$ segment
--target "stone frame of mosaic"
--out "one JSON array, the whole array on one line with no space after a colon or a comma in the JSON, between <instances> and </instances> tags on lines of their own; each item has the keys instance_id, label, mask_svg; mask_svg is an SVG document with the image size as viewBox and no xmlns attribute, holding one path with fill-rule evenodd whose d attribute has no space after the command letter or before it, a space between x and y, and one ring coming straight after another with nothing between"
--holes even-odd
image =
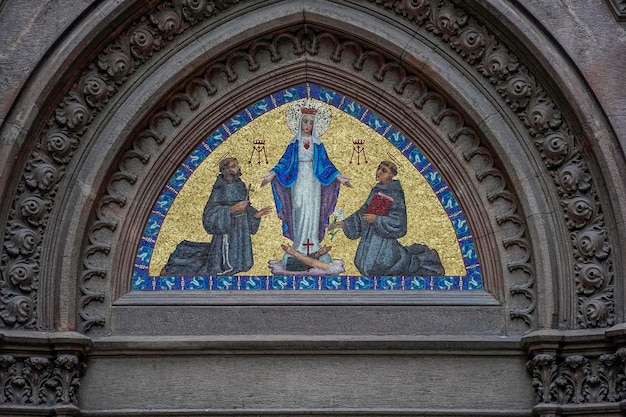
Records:
<instances>
[{"instance_id":1,"label":"stone frame of mosaic","mask_svg":"<svg viewBox=\"0 0 626 417\"><path fill-rule=\"evenodd\" d=\"M180 291L197 290L220 291L306 290L329 291L355 290L464 291L483 290L481 270L474 243L467 220L459 204L443 178L432 164L402 132L378 115L350 98L314 83L305 83L279 91L264 98L251 105L226 121L191 152L173 174L154 204L145 226L137 252L132 279L132 291ZM280 106L304 98L310 98L322 101L354 117L390 141L422 175L431 187L452 223L462 255L467 275L441 276L382 276L376 277L354 276L314 276L310 275L292 276L251 276L247 275L229 276L151 276L148 271L154 247L164 219L178 193L195 170L203 161L235 132L258 117Z\"/></svg>"}]
</instances>

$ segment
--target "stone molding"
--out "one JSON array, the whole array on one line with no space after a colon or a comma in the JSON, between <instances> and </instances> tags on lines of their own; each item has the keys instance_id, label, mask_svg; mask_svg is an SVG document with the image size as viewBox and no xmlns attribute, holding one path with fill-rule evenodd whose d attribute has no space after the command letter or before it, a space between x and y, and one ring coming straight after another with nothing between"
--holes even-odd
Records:
<instances>
[{"instance_id":1,"label":"stone molding","mask_svg":"<svg viewBox=\"0 0 626 417\"><path fill-rule=\"evenodd\" d=\"M609 415L616 413L626 405L626 347L624 335L624 325L619 325L605 331L566 331L548 330L531 333L523 338L522 342L530 357L527 366L536 395L536 405L535 410L538 415L552 415L556 412L566 415L573 413L578 409L599 410Z\"/></svg>"},{"instance_id":2,"label":"stone molding","mask_svg":"<svg viewBox=\"0 0 626 417\"><path fill-rule=\"evenodd\" d=\"M86 355L92 342L84 336L73 332L50 333L19 331L0 333L0 338L3 347L0 356L0 416L6 408L17 414L18 408L25 412L37 410L37 415L47 410L54 415L75 415L78 404L78 391L80 387L80 380L86 370Z\"/></svg>"},{"instance_id":3,"label":"stone molding","mask_svg":"<svg viewBox=\"0 0 626 417\"><path fill-rule=\"evenodd\" d=\"M524 253L509 264L509 272L518 271L524 276L523 282L510 290L515 294L521 293L532 302L527 307L511 310L511 317L525 321L527 327L532 325L535 304L532 289L534 277L530 259L530 245L517 198L509 188L505 174L497 168L498 157L482 143L478 131L466 123L462 112L447 101L442 93L435 90L422 78L411 72L409 68L367 45L337 33L298 26L289 31L284 31L258 39L203 68L201 72L192 75L176 91L172 92L160 108L156 108L145 127L137 134L131 147L122 157L117 172L106 185L107 193L98 204L96 213L111 213L109 206L122 198L116 198L118 187L128 190L133 184L127 179L139 180L155 169L146 167L141 171L129 171L130 161L136 160L135 167L153 160L154 156L143 150L152 149L153 154L159 153L159 147L169 144L184 120L199 119L198 113L206 108L206 102L213 96L226 94L212 78L226 74L229 84L243 78L241 62L252 73L258 73L263 66L271 68L274 61L288 67L290 60L281 54L280 49L293 50L295 57L308 56L326 64L329 68L336 64L351 67L366 80L392 83L397 98L443 133L458 150L467 165L467 171L473 173L481 184L489 202L500 205L497 223L507 230L507 240L502 243L505 248ZM82 298L90 303L81 303L81 331L87 331L93 325L104 325L106 306L97 306L105 294L85 291ZM98 272L112 269L105 263L96 263L108 254L100 249L115 238L111 236L106 239L89 239L94 245L85 256L82 289L89 289L88 281ZM98 214L89 231L89 236L95 236L106 219ZM269 51L272 62L260 58ZM331 44L332 48L321 51L321 44ZM351 54L344 52L353 49L357 51L353 61ZM314 71L309 68L307 77L311 77ZM174 109L189 108L188 112ZM129 253L130 247L120 252ZM154 143L147 146L146 139ZM399 72L398 80L393 79Z\"/></svg>"},{"instance_id":4,"label":"stone molding","mask_svg":"<svg viewBox=\"0 0 626 417\"><path fill-rule=\"evenodd\" d=\"M626 0L606 0L607 5L613 14L616 20L622 22L626 21Z\"/></svg>"},{"instance_id":5,"label":"stone molding","mask_svg":"<svg viewBox=\"0 0 626 417\"><path fill-rule=\"evenodd\" d=\"M447 0L429 1L377 1L378 5L391 10L445 42L482 77L487 80L524 125L553 179L563 210L563 217L571 236L572 254L576 268L575 287L578 300L576 319L580 328L606 327L614 324L613 271L610 246L602 212L588 164L580 150L588 139L574 135L554 101L525 64L495 34L460 7ZM0 316L4 328L38 328L37 303L43 237L59 184L75 151L94 118L138 67L149 60L155 52L168 47L176 37L192 26L208 19L231 6L231 1L189 3L182 0L160 3L155 11L130 23L127 29L99 53L98 58L83 71L59 104L36 142L20 181L6 225L1 265ZM82 295L79 308L85 331L93 324L103 325L103 317L91 315L84 307L93 302L103 302L103 293L90 290L85 284L90 280L106 277L107 270L87 264L79 283ZM511 314L531 324L536 304L531 258L525 255L521 262L510 264L509 269L523 269L531 278L510 288L511 294L521 294L529 300L526 307ZM85 255L110 252L110 244L94 240L91 233ZM93 228L115 232L116 222L101 213ZM517 246L528 254L528 242L522 233L519 238L503 243ZM476 144L477 156L483 149L473 131L450 138L457 141L462 135ZM125 197L113 192L105 197L109 204L125 205ZM181 122L171 108L160 115L176 126ZM114 178L132 183L137 179L123 171L115 173ZM379 68L374 77L384 77L387 70L398 67L390 63ZM221 68L228 81L238 76L226 65ZM505 216L497 221L516 223L520 218ZM178 98L194 106L193 97L184 94ZM504 190L492 198L512 199ZM152 138L159 143L164 139L157 131ZM215 86L209 82L204 87L209 94ZM502 176L496 171L490 170L484 176ZM141 160L145 155L135 149L135 157ZM450 114L442 111L439 122ZM441 100L435 94L423 98ZM254 60L247 63L254 70ZM516 226L523 231L522 223Z\"/></svg>"}]
</instances>

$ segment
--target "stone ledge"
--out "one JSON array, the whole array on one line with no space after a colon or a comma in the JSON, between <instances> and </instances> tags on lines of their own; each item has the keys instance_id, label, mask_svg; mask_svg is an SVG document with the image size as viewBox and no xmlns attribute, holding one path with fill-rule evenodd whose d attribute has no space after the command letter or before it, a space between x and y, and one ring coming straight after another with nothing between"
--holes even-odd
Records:
<instances>
[{"instance_id":1,"label":"stone ledge","mask_svg":"<svg viewBox=\"0 0 626 417\"><path fill-rule=\"evenodd\" d=\"M117 355L121 354L139 356L161 354L190 355L213 354L286 354L290 355L305 354L367 354L460 356L526 356L520 346L519 337L491 336L460 336L454 335L432 336L347 336L333 335L311 336L285 335L236 335L226 336L114 336L95 339L90 357Z\"/></svg>"}]
</instances>

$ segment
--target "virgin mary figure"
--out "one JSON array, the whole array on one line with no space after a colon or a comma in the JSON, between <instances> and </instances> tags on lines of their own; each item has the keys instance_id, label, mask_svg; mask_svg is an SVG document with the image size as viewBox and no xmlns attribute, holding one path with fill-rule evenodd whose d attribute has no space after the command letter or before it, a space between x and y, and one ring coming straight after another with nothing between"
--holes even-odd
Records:
<instances>
[{"instance_id":1,"label":"virgin mary figure","mask_svg":"<svg viewBox=\"0 0 626 417\"><path fill-rule=\"evenodd\" d=\"M282 222L282 234L292 241L294 249L304 255L310 255L320 250L320 242L323 240L330 216L334 211L339 192L340 184L351 187L350 179L341 174L331 161L319 136L325 132L330 123L330 110L322 103L299 101L287 110L287 121L295 135L289 143L284 153L276 165L262 179L261 186L271 183L277 214ZM325 253L323 261L330 262L330 257Z\"/></svg>"}]
</instances>

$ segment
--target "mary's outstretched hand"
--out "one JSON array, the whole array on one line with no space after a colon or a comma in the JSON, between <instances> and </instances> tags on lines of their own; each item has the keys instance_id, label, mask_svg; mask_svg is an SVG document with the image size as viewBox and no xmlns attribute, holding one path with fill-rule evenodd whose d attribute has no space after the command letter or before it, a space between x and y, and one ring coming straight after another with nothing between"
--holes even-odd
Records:
<instances>
[{"instance_id":1,"label":"mary's outstretched hand","mask_svg":"<svg viewBox=\"0 0 626 417\"><path fill-rule=\"evenodd\" d=\"M343 185L348 187L352 187L352 185L350 182L350 178L347 177L342 174L340 174L337 176L337 180Z\"/></svg>"},{"instance_id":2,"label":"mary's outstretched hand","mask_svg":"<svg viewBox=\"0 0 626 417\"><path fill-rule=\"evenodd\" d=\"M260 186L262 187L266 185L271 182L271 180L275 177L275 173L272 171L269 172L263 176L262 175L262 180Z\"/></svg>"}]
</instances>

